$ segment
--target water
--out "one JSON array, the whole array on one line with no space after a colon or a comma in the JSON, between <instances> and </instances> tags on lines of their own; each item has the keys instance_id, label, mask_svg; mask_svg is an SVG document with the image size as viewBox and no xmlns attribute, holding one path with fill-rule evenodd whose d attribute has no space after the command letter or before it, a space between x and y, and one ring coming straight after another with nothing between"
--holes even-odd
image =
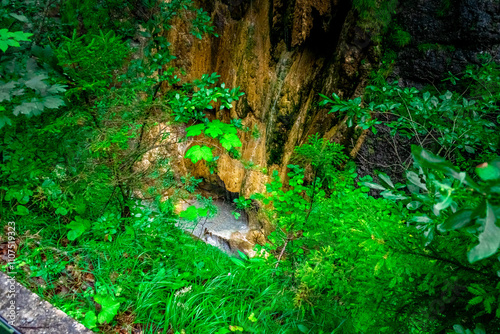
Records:
<instances>
[{"instance_id":1,"label":"water","mask_svg":"<svg viewBox=\"0 0 500 334\"><path fill-rule=\"evenodd\" d=\"M247 215L243 212L238 211L241 215L237 220L232 213L235 209L234 204L221 200L214 200L213 204L217 207L218 211L214 217L206 217L202 218L197 222L191 222L184 220L179 221L178 226L201 240L220 249L229 254L236 254L238 249L234 249L232 246L236 237L240 238L246 236L250 230L249 228ZM197 207L202 207L201 203L195 200L191 200L186 202L180 203L183 211L193 204Z\"/></svg>"}]
</instances>

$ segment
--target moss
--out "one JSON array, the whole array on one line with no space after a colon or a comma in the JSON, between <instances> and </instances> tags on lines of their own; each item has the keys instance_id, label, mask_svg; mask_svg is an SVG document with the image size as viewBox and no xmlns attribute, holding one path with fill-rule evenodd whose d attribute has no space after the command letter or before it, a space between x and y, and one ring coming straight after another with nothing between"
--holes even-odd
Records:
<instances>
[{"instance_id":1,"label":"moss","mask_svg":"<svg viewBox=\"0 0 500 334\"><path fill-rule=\"evenodd\" d=\"M357 24L363 29L371 31L374 39L380 38L387 30L392 19L392 16L395 11L398 1L399 0L388 0L384 1L372 0L353 0L353 7L358 12L360 19Z\"/></svg>"},{"instance_id":2,"label":"moss","mask_svg":"<svg viewBox=\"0 0 500 334\"><path fill-rule=\"evenodd\" d=\"M447 45L436 43L423 43L425 44L421 44L418 46L418 50L425 53L426 52L431 50L442 51L453 52L456 50L454 45Z\"/></svg>"},{"instance_id":3,"label":"moss","mask_svg":"<svg viewBox=\"0 0 500 334\"><path fill-rule=\"evenodd\" d=\"M443 17L449 14L451 11L453 3L454 0L442 0L441 3L440 7L436 13L438 17Z\"/></svg>"},{"instance_id":4,"label":"moss","mask_svg":"<svg viewBox=\"0 0 500 334\"><path fill-rule=\"evenodd\" d=\"M281 162L283 156L287 138L289 133L292 128L299 110L300 102L294 108L292 112L288 114L284 115L278 115L276 124L269 143L268 148L269 155L268 160L268 165L277 164Z\"/></svg>"}]
</instances>

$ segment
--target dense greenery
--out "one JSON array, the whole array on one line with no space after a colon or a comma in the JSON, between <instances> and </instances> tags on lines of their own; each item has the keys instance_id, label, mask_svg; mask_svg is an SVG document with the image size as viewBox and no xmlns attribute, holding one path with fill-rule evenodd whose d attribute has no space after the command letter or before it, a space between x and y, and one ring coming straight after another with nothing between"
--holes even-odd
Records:
<instances>
[{"instance_id":1,"label":"dense greenery","mask_svg":"<svg viewBox=\"0 0 500 334\"><path fill-rule=\"evenodd\" d=\"M227 88L215 72L187 82L169 50L167 35L175 19L188 25L195 38L214 33L208 14L188 0L158 1L110 0L50 1L37 5L30 1L2 1L0 39L0 184L1 252L6 241L15 241L15 260L0 267L7 272L18 271L16 278L94 331L108 332L227 333L496 333L500 331L500 221L499 94L500 67L486 59L483 67L471 66L462 74L449 77L449 88L431 87L422 91L374 81L363 97L343 102L337 95L323 97L322 105L347 116L347 124L377 133L382 126L390 127L392 135L412 142L412 158L402 162L405 182L396 182L384 173L360 179L343 146L314 135L295 150L285 181L275 171L266 193L236 198L234 216L259 208L275 226L266 243L256 246L259 255L251 259L241 252L235 258L182 232L176 225L180 219L197 222L216 213L214 204L197 194L201 207L191 206L177 215L174 204L193 195L201 180L178 172L173 163L178 143L191 140L184 157L194 163L201 161L215 174L220 153L240 158L241 131L251 131L235 118L228 123L214 118L214 110L221 114L243 95L237 87ZM372 28L378 33L385 31L396 2L354 1L364 23L383 12ZM411 38L398 27L392 27L391 37L396 45L403 46ZM369 195L370 188L382 191L377 198ZM9 227L8 222L15 222L15 234ZM253 129L252 137L259 138L258 129Z\"/></svg>"}]
</instances>

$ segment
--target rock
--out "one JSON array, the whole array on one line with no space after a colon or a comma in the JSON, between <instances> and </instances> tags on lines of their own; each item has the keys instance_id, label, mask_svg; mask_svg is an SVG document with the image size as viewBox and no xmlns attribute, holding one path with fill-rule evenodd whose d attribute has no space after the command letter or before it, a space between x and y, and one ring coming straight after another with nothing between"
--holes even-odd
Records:
<instances>
[{"instance_id":1,"label":"rock","mask_svg":"<svg viewBox=\"0 0 500 334\"><path fill-rule=\"evenodd\" d=\"M0 271L0 314L12 325L25 334L91 334L92 332L60 310L57 309L49 303L40 299L40 297L30 291L5 274Z\"/></svg>"}]
</instances>

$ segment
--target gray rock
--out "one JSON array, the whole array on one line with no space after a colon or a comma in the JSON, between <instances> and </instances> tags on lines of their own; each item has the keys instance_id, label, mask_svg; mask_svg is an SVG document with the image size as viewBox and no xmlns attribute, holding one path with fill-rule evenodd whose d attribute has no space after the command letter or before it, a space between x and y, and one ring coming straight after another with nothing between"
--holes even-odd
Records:
<instances>
[{"instance_id":1,"label":"gray rock","mask_svg":"<svg viewBox=\"0 0 500 334\"><path fill-rule=\"evenodd\" d=\"M71 334L75 333L90 334L92 332L60 310L56 308L49 303L27 289L5 274L0 272L0 314L12 325L25 334Z\"/></svg>"}]
</instances>

